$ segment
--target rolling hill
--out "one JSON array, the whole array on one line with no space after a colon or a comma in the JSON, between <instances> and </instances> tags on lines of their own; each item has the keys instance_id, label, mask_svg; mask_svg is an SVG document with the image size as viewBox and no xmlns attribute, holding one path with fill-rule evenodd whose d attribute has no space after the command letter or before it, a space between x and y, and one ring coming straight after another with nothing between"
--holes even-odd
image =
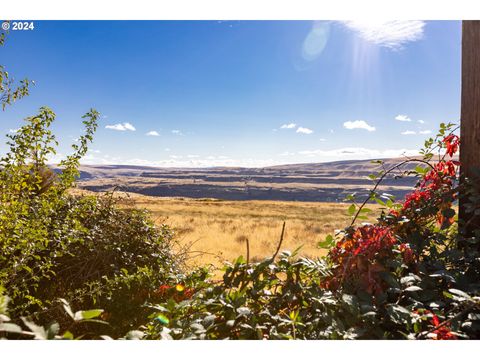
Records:
<instances>
[{"instance_id":1,"label":"rolling hill","mask_svg":"<svg viewBox=\"0 0 480 360\"><path fill-rule=\"evenodd\" d=\"M213 168L160 168L140 166L116 165L99 165L81 166L80 188L93 191L107 191L115 189L146 195L168 197L211 198L230 200L269 200L335 202L342 201L349 193L367 194L375 183L367 175L380 171L382 166L369 160L355 160L323 163L314 163L283 165L260 168L217 167ZM379 188L379 192L385 192L401 198L410 190L417 180L411 176L399 177L401 170L385 179ZM383 167L389 168L404 159L385 159ZM403 170L411 169L416 164L409 164Z\"/></svg>"}]
</instances>

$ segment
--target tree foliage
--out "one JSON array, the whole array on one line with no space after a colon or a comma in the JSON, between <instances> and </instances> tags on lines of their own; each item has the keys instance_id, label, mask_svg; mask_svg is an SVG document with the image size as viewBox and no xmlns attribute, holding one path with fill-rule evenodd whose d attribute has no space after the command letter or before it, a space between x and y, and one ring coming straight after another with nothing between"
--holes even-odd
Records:
<instances>
[{"instance_id":1,"label":"tree foliage","mask_svg":"<svg viewBox=\"0 0 480 360\"><path fill-rule=\"evenodd\" d=\"M3 111L7 106L12 104L16 101L30 94L29 93L30 85L34 85L33 81L26 79L24 79L16 83L14 78L11 77L11 76L3 65L0 65L0 104ZM0 47L5 45L6 33L0 31Z\"/></svg>"}]
</instances>

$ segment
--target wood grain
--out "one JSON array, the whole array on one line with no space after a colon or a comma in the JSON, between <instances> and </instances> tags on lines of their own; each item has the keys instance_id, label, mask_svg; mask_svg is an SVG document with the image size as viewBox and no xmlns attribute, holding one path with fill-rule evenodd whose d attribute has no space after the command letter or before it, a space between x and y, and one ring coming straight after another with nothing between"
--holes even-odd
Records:
<instances>
[{"instance_id":1,"label":"wood grain","mask_svg":"<svg viewBox=\"0 0 480 360\"><path fill-rule=\"evenodd\" d=\"M461 107L461 140L460 151L461 173L462 179L468 178L473 179L474 169L480 169L480 21L477 20L473 21L463 21L462 28L462 64ZM467 200L460 198L460 219L471 225L463 228L467 233L476 228L480 228L480 218L473 219L466 214L464 210L464 206ZM474 185L480 188L480 180Z\"/></svg>"}]
</instances>

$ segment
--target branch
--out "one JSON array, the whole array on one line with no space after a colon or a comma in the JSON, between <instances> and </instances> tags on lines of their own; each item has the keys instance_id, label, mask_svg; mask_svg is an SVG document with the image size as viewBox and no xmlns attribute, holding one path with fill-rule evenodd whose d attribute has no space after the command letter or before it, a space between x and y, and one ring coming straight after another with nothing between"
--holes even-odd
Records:
<instances>
[{"instance_id":1,"label":"branch","mask_svg":"<svg viewBox=\"0 0 480 360\"><path fill-rule=\"evenodd\" d=\"M270 261L273 263L273 262L278 254L279 252L284 239L284 235L286 222L284 220L280 237L280 240L276 250Z\"/></svg>"},{"instance_id":2,"label":"branch","mask_svg":"<svg viewBox=\"0 0 480 360\"><path fill-rule=\"evenodd\" d=\"M428 162L424 160L416 159L407 159L396 165L387 170L377 181L374 187L370 192L370 196L367 197L357 211L349 227L353 226L356 220L360 213L363 208L371 198L371 194L375 193L376 190L385 177L392 172L407 163L414 162L424 163L432 168L432 170L436 171L434 167Z\"/></svg>"}]
</instances>

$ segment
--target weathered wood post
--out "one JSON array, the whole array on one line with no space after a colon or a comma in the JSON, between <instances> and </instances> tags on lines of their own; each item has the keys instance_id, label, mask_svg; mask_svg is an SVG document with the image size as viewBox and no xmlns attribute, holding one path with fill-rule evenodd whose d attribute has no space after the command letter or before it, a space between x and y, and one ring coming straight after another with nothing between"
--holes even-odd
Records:
<instances>
[{"instance_id":1,"label":"weathered wood post","mask_svg":"<svg viewBox=\"0 0 480 360\"><path fill-rule=\"evenodd\" d=\"M462 50L461 105L461 119L460 134L461 140L460 151L461 173L462 179L466 178L472 178L474 168L480 169L480 21L462 21ZM460 217L461 223L468 224L468 226L464 226L463 230L468 234L474 229L480 229L480 216L473 218L470 214L466 214L464 206L467 201L464 199L460 198ZM480 180L475 185L480 189Z\"/></svg>"}]
</instances>

